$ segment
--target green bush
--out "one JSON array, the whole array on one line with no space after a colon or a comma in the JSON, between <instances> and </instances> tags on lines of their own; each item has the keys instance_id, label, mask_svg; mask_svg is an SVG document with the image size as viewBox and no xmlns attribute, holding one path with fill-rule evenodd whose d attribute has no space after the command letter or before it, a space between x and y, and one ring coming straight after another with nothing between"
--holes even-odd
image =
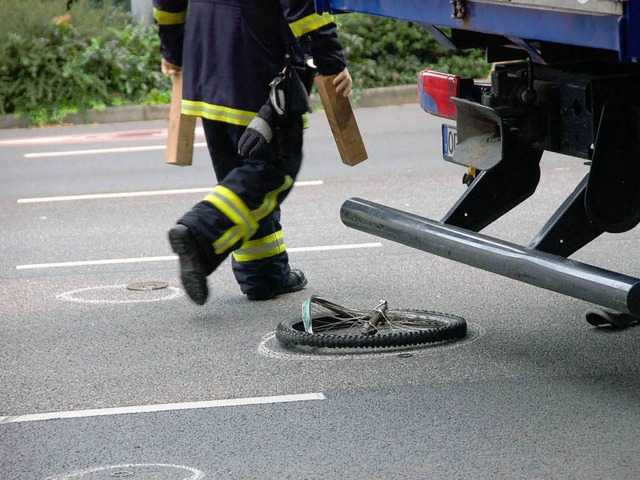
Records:
<instances>
[{"instance_id":1,"label":"green bush","mask_svg":"<svg viewBox=\"0 0 640 480\"><path fill-rule=\"evenodd\" d=\"M354 13L336 16L339 34L343 44L350 72L359 87L364 88L404 84L416 84L418 72L428 67L445 72L450 72L473 78L485 78L491 67L484 59L484 52L476 50L462 52L448 50L440 46L435 39L420 26L409 22Z\"/></svg>"},{"instance_id":2,"label":"green bush","mask_svg":"<svg viewBox=\"0 0 640 480\"><path fill-rule=\"evenodd\" d=\"M53 23L55 18L63 16L66 12L66 0L2 0L2 4L5 15L0 16L0 48L7 41L10 34L17 34L25 38L29 37L38 32L46 25ZM98 0L76 0L72 7L72 24L82 35L90 37L99 37L105 34L105 18L110 26L117 29L122 28L130 21L130 17L123 8L117 6L118 0L95 2Z\"/></svg>"},{"instance_id":3,"label":"green bush","mask_svg":"<svg viewBox=\"0 0 640 480\"><path fill-rule=\"evenodd\" d=\"M27 115L37 125L60 121L69 113L126 104L167 102L169 97L170 81L159 72L159 41L155 27L134 23L128 13L112 5L98 8L91 6L87 0L81 0L73 6L69 23L56 23L51 15L54 11L51 0L26 0L32 9L41 6L42 10L25 16L24 20L3 36L0 46L0 113L13 113ZM21 0L5 0L20 5ZM109 27L105 27L105 18L109 18ZM64 2L55 2L60 7Z\"/></svg>"},{"instance_id":4,"label":"green bush","mask_svg":"<svg viewBox=\"0 0 640 480\"><path fill-rule=\"evenodd\" d=\"M0 58L0 96L2 113L15 113L28 115L34 123L40 124L50 120L59 120L67 113L80 109L92 107L99 99L105 97L108 93L104 87L90 71L85 71L76 63L88 46L87 40L82 38L74 29L53 25L38 28L30 37L26 38L18 34L10 34L3 48Z\"/></svg>"},{"instance_id":5,"label":"green bush","mask_svg":"<svg viewBox=\"0 0 640 480\"><path fill-rule=\"evenodd\" d=\"M135 22L121 6L127 0L78 0L73 4L70 21L60 16L65 14L67 0L2 0L5 10L13 14L0 17L0 114L13 113L27 116L37 125L60 121L69 113L110 106L167 103L170 96L170 79L160 74L160 47L156 27ZM471 77L485 77L490 69L481 51L453 52L443 49L422 27L406 22L358 14L337 15L339 31L351 73L356 82L356 95L363 88L415 83L418 72L429 66L442 71L448 71Z\"/></svg>"}]
</instances>

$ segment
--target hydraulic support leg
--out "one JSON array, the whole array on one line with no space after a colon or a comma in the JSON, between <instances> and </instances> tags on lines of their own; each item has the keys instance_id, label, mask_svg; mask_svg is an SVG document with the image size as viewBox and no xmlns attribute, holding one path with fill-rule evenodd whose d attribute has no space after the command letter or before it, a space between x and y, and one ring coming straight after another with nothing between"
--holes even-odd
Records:
<instances>
[{"instance_id":1,"label":"hydraulic support leg","mask_svg":"<svg viewBox=\"0 0 640 480\"><path fill-rule=\"evenodd\" d=\"M603 229L593 224L588 218L585 207L585 192L588 180L588 174L578 185L574 191L564 202L544 226L529 246L534 249L564 257L568 257L603 233Z\"/></svg>"},{"instance_id":2,"label":"hydraulic support leg","mask_svg":"<svg viewBox=\"0 0 640 480\"><path fill-rule=\"evenodd\" d=\"M460 227L475 231L481 230L524 201L534 193L540 180L540 171L539 164L543 151L529 148L513 148L501 162L495 167L480 173L453 207L442 219L443 223Z\"/></svg>"}]
</instances>

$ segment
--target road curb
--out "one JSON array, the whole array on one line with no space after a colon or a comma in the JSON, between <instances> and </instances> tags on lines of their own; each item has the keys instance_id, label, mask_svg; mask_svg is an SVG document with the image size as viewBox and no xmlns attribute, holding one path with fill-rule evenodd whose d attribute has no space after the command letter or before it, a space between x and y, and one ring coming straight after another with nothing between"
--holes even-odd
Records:
<instances>
[{"instance_id":1,"label":"road curb","mask_svg":"<svg viewBox=\"0 0 640 480\"><path fill-rule=\"evenodd\" d=\"M109 107L102 110L90 110L82 114L71 114L64 118L61 124L84 124L130 122L168 119L169 105L156 105L154 106L137 106ZM398 105L403 104L418 103L418 97L417 86L413 85L384 87L369 89L362 91L360 98L354 101L356 107L361 108ZM6 129L27 128L31 127L30 121L25 117L10 114L8 115L0 115L0 129Z\"/></svg>"}]
</instances>

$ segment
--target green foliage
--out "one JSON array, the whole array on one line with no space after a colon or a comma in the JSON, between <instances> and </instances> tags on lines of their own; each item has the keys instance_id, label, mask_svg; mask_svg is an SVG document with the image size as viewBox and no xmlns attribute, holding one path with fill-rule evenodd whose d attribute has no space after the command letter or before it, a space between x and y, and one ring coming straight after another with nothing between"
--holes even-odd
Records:
<instances>
[{"instance_id":1,"label":"green foliage","mask_svg":"<svg viewBox=\"0 0 640 480\"><path fill-rule=\"evenodd\" d=\"M75 30L66 26L48 25L38 29L28 38L15 34L10 34L0 56L0 107L3 113L25 113L36 123L61 119L68 112L91 107L92 100L104 97L108 93L91 73L84 71L76 65L87 45L86 40L79 36Z\"/></svg>"},{"instance_id":2,"label":"green foliage","mask_svg":"<svg viewBox=\"0 0 640 480\"><path fill-rule=\"evenodd\" d=\"M143 103L151 96L157 96L157 89L169 90L170 86L169 80L160 72L159 40L155 28L138 24L129 24L121 30L108 28L109 35L102 39L93 38L82 59L86 64L82 69L91 71L102 79L108 91L112 96L111 100L112 104Z\"/></svg>"},{"instance_id":3,"label":"green foliage","mask_svg":"<svg viewBox=\"0 0 640 480\"><path fill-rule=\"evenodd\" d=\"M84 111L88 109L139 103L148 104L168 101L170 81L159 72L159 41L155 27L134 23L128 14L113 5L100 8L92 7L88 0L80 0L73 6L71 23L56 23L50 15L51 0L27 0L34 9L38 2L45 12L46 18L34 15L5 35L0 48L0 113L13 113L27 115L35 125L61 121L68 113ZM104 26L104 18L109 18L109 27Z\"/></svg>"},{"instance_id":4,"label":"green foliage","mask_svg":"<svg viewBox=\"0 0 640 480\"><path fill-rule=\"evenodd\" d=\"M41 30L44 26L53 23L57 17L63 16L66 12L66 0L2 0L2 5L5 15L0 16L0 48L5 44L10 34L18 34L26 39ZM123 8L116 8L117 0L100 2L100 6L96 6L95 0L77 0L73 3L72 12L72 24L82 35L91 37L104 35L105 29L105 18L108 18L108 24L113 28L121 28L131 21L129 16Z\"/></svg>"},{"instance_id":5,"label":"green foliage","mask_svg":"<svg viewBox=\"0 0 640 480\"><path fill-rule=\"evenodd\" d=\"M128 0L77 0L73 5L70 19L65 17L66 0L2 0L5 10L12 14L0 17L0 114L14 113L28 116L36 125L60 121L69 113L122 105L167 103L170 99L170 79L160 74L160 47L156 27L134 22L122 6ZM490 68L480 51L452 52L444 49L419 26L406 22L358 14L338 15L339 32L351 73L356 82L355 100L363 88L415 83L418 72L427 67L471 77L486 77Z\"/></svg>"},{"instance_id":6,"label":"green foliage","mask_svg":"<svg viewBox=\"0 0 640 480\"><path fill-rule=\"evenodd\" d=\"M474 50L462 52L448 50L440 46L433 37L420 26L409 22L354 13L335 16L339 34L344 47L351 74L359 87L364 88L416 83L418 73L425 68L430 67L441 71L452 72L468 77L483 78L487 76L491 66L484 60L482 51Z\"/></svg>"}]
</instances>

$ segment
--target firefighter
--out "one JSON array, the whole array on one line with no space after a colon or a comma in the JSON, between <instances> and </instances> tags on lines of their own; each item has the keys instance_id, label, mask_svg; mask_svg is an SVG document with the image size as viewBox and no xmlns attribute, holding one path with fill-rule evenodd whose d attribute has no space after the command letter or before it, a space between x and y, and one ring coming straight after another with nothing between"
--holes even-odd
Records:
<instances>
[{"instance_id":1,"label":"firefighter","mask_svg":"<svg viewBox=\"0 0 640 480\"><path fill-rule=\"evenodd\" d=\"M158 25L163 59L162 68L165 73L183 71L183 90L182 113L201 117L209 151L218 183L209 195L182 216L169 232L169 243L179 258L182 283L189 297L197 304L204 304L208 296L207 278L230 253L233 271L242 292L251 300L265 300L304 288L308 281L300 270L290 268L280 220L280 205L291 189L302 162L302 135L312 68L306 60L310 55L320 75L335 75L336 90L345 96L351 91L352 83L332 16L315 12L313 0L154 0L154 17Z\"/></svg>"}]
</instances>

